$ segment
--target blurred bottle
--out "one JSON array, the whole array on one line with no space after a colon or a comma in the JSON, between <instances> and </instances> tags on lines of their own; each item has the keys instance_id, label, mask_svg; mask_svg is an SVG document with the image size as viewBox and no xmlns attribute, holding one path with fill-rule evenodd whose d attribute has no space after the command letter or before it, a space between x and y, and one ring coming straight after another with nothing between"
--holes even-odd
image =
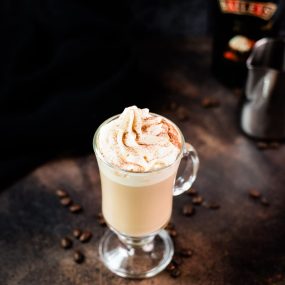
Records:
<instances>
[{"instance_id":1,"label":"blurred bottle","mask_svg":"<svg viewBox=\"0 0 285 285\"><path fill-rule=\"evenodd\" d=\"M283 0L271 0L267 1L261 0L256 1L244 0L211 0L210 14L213 33L212 72L224 84L230 87L243 87L246 78L247 70L245 63L252 49L255 42L261 38L266 37L273 37L278 35L283 11L282 5Z\"/></svg>"}]
</instances>

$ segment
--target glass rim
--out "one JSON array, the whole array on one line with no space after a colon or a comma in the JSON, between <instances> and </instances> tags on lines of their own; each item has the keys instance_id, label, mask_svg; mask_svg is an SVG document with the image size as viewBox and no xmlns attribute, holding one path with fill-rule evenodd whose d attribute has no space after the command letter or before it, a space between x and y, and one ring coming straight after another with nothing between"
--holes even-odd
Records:
<instances>
[{"instance_id":1,"label":"glass rim","mask_svg":"<svg viewBox=\"0 0 285 285\"><path fill-rule=\"evenodd\" d=\"M185 139L181 131L177 125L175 123L163 116L155 113L150 112L149 114L159 117L161 117L169 122L175 127L179 134L181 139L181 149L174 162L169 165L165 166L161 168L142 172L131 171L123 169L117 166L112 164L105 160L102 154L97 146L97 142L98 136L102 127L108 123L114 120L120 116L122 114L118 114L111 117L102 122L96 130L94 135L93 138L93 146L96 157L98 158L105 164L109 167L113 169L127 174L138 175L143 175L149 173L157 173L161 171L165 170L171 167L182 157L184 149L185 149Z\"/></svg>"}]
</instances>

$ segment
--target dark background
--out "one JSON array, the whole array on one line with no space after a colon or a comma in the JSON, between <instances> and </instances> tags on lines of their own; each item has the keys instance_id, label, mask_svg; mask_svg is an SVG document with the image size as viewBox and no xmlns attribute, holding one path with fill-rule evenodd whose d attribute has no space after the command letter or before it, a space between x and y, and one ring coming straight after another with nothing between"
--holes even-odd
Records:
<instances>
[{"instance_id":1,"label":"dark background","mask_svg":"<svg viewBox=\"0 0 285 285\"><path fill-rule=\"evenodd\" d=\"M208 16L209 1L167 1L140 1L40 0L13 1L1 0L0 5L0 126L1 141L0 162L0 186L4 187L40 163L59 155L81 154L92 151L92 136L99 123L110 115L121 112L125 106L135 104L141 107L148 107L155 111L162 101L167 99L163 97L163 90L156 78L145 69L139 52L148 41L173 41L184 38L192 37L211 36L211 23Z\"/></svg>"}]
</instances>

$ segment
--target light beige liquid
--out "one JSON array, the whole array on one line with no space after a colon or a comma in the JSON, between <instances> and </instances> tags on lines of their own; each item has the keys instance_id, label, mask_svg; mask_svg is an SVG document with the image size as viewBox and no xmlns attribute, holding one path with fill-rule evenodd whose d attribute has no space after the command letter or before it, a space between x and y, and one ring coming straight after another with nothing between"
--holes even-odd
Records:
<instances>
[{"instance_id":1,"label":"light beige liquid","mask_svg":"<svg viewBox=\"0 0 285 285\"><path fill-rule=\"evenodd\" d=\"M147 183L147 186L138 186L121 184L109 178L107 172L100 169L101 182L102 188L102 208L103 214L108 224L117 231L123 234L135 237L144 236L155 232L162 228L166 225L170 218L172 210L173 190L177 169L179 163L177 163L177 167L173 167L169 176L169 168L167 177L157 183L151 184Z\"/></svg>"}]
</instances>

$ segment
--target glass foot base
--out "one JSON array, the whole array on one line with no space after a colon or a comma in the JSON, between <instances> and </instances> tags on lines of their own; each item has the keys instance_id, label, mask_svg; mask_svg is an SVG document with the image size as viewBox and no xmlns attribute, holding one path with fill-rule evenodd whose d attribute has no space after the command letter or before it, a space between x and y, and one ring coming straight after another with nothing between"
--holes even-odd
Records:
<instances>
[{"instance_id":1,"label":"glass foot base","mask_svg":"<svg viewBox=\"0 0 285 285\"><path fill-rule=\"evenodd\" d=\"M155 235L141 238L132 238L118 234L108 229L100 241L99 248L99 252L101 259L107 268L116 274L122 277L138 279L146 278L154 276L166 268L172 258L174 251L172 240L166 231L162 230Z\"/></svg>"}]
</instances>

